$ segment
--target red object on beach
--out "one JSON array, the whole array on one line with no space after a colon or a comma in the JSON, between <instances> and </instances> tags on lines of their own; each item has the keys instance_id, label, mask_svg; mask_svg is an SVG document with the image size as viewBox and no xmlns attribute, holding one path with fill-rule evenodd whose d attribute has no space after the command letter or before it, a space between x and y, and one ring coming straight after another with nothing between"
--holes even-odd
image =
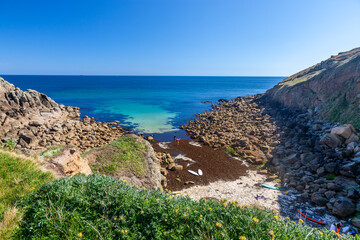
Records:
<instances>
[{"instance_id":1,"label":"red object on beach","mask_svg":"<svg viewBox=\"0 0 360 240\"><path fill-rule=\"evenodd\" d=\"M314 216L308 215L303 214L299 209L297 209L300 214L306 218L314 222L324 225L329 224L325 222L320 218Z\"/></svg>"}]
</instances>

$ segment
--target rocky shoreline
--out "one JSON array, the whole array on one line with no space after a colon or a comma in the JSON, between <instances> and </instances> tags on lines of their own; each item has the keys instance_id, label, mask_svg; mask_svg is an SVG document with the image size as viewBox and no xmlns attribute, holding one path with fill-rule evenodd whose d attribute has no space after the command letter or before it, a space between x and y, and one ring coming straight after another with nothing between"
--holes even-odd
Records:
<instances>
[{"instance_id":1,"label":"rocky shoreline","mask_svg":"<svg viewBox=\"0 0 360 240\"><path fill-rule=\"evenodd\" d=\"M302 201L317 205L323 210L343 219L352 218L352 224L359 227L360 221L354 214L360 210L359 176L360 170L360 145L355 130L351 125L339 126L315 118L315 114L312 110L306 111L285 107L274 102L265 95L255 95L257 96L235 98L231 101L221 101L213 106L211 110L198 115L198 117L182 127L192 136L205 144L216 148L220 147L236 156L240 156L244 160L257 164L264 164L267 170L279 176L283 185L287 185L289 190L299 194Z\"/></svg>"},{"instance_id":2,"label":"rocky shoreline","mask_svg":"<svg viewBox=\"0 0 360 240\"><path fill-rule=\"evenodd\" d=\"M1 138L4 144L12 142L12 144L7 144L9 148L14 148L24 153L31 154L37 154L53 146L64 145L68 145L76 147L82 152L92 148L101 146L124 135L127 131L119 126L119 121L108 123L97 122L86 116L80 120L80 112L78 107L60 105L47 96L34 90L23 91L1 78L0 79L0 94L2 97L0 100L0 108Z\"/></svg>"}]
</instances>

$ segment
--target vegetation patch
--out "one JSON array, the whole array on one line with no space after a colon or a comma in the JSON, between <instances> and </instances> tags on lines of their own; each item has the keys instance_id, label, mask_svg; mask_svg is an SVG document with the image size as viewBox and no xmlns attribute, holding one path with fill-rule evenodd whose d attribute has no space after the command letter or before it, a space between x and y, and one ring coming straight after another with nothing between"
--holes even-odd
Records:
<instances>
[{"instance_id":1,"label":"vegetation patch","mask_svg":"<svg viewBox=\"0 0 360 240\"><path fill-rule=\"evenodd\" d=\"M0 153L0 239L8 239L16 225L20 217L21 213L14 207L16 202L21 201L25 195L39 188L40 185L53 179L51 174L40 171L34 162L14 157L8 154Z\"/></svg>"},{"instance_id":2,"label":"vegetation patch","mask_svg":"<svg viewBox=\"0 0 360 240\"><path fill-rule=\"evenodd\" d=\"M145 176L147 171L145 157L148 148L146 144L142 142L137 141L137 138L124 136L116 140L101 148L96 149L83 155L85 158L89 158L90 166L93 172L98 172L102 174L110 175L115 176L121 175L125 171L129 171L139 177Z\"/></svg>"},{"instance_id":3,"label":"vegetation patch","mask_svg":"<svg viewBox=\"0 0 360 240\"><path fill-rule=\"evenodd\" d=\"M233 148L229 146L229 148L228 146L225 150L224 148L224 151L234 156L239 156L239 155L234 148Z\"/></svg>"},{"instance_id":4,"label":"vegetation patch","mask_svg":"<svg viewBox=\"0 0 360 240\"><path fill-rule=\"evenodd\" d=\"M57 146L54 146L46 150L40 154L40 158L45 159L50 159L60 155L64 150L67 146L61 145Z\"/></svg>"},{"instance_id":5,"label":"vegetation patch","mask_svg":"<svg viewBox=\"0 0 360 240\"><path fill-rule=\"evenodd\" d=\"M16 145L16 142L12 139L8 140L7 139L4 143L3 148L8 150L12 150L13 151Z\"/></svg>"},{"instance_id":6,"label":"vegetation patch","mask_svg":"<svg viewBox=\"0 0 360 240\"><path fill-rule=\"evenodd\" d=\"M157 190L145 190L130 186L124 182L111 177L95 174L88 177L78 175L73 177L60 179L44 185L37 191L33 193L22 203L26 210L17 237L29 239L167 239L303 239L333 239L335 235L327 230L321 231L304 225L302 220L294 222L287 218L283 219L274 211L245 206L239 206L236 202L223 199L219 202L205 199L194 201L187 197L183 197L172 194L166 194Z\"/></svg>"},{"instance_id":7,"label":"vegetation patch","mask_svg":"<svg viewBox=\"0 0 360 240\"><path fill-rule=\"evenodd\" d=\"M331 174L324 177L328 180L334 180L337 176L335 174Z\"/></svg>"}]
</instances>

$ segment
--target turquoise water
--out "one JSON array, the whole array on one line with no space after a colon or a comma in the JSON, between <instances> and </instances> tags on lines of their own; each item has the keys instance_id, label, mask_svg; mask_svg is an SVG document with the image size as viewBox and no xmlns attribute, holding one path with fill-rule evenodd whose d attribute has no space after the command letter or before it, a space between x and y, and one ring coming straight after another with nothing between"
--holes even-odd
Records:
<instances>
[{"instance_id":1,"label":"turquoise water","mask_svg":"<svg viewBox=\"0 0 360 240\"><path fill-rule=\"evenodd\" d=\"M154 134L161 140L171 140L174 134L186 138L185 133L178 129L180 125L193 118L195 114L210 108L210 103L202 103L202 101L216 101L220 99L230 99L240 96L262 93L284 79L284 77L191 77L169 76L46 76L8 75L3 78L24 90L30 88L46 94L52 98L58 103L80 107L82 116L87 115L101 121L110 121L117 120L121 121L121 125L129 127L139 133Z\"/></svg>"}]
</instances>

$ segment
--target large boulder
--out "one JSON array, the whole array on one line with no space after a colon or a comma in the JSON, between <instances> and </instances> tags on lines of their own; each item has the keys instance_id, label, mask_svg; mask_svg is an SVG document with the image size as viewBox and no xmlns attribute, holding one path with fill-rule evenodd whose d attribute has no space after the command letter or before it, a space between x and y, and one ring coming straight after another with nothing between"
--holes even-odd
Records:
<instances>
[{"instance_id":1,"label":"large boulder","mask_svg":"<svg viewBox=\"0 0 360 240\"><path fill-rule=\"evenodd\" d=\"M340 217L347 217L351 215L356 212L356 207L350 199L346 198L340 198L336 200L333 206L332 213Z\"/></svg>"},{"instance_id":2,"label":"large boulder","mask_svg":"<svg viewBox=\"0 0 360 240\"><path fill-rule=\"evenodd\" d=\"M87 175L91 174L92 172L89 166L88 161L84 159L80 156L80 152L77 149L73 148L66 148L61 154L50 160L50 162L56 166L56 171L58 175L63 176L72 176L79 173Z\"/></svg>"},{"instance_id":3,"label":"large boulder","mask_svg":"<svg viewBox=\"0 0 360 240\"><path fill-rule=\"evenodd\" d=\"M34 140L36 138L34 134L30 131L29 130L25 130L20 133L20 137L19 141L21 139L25 141L27 144L31 144Z\"/></svg>"},{"instance_id":4,"label":"large boulder","mask_svg":"<svg viewBox=\"0 0 360 240\"><path fill-rule=\"evenodd\" d=\"M323 136L320 140L320 144L323 144L328 146L332 148L335 148L341 145L343 141L343 140L340 136L336 134L331 133Z\"/></svg>"},{"instance_id":5,"label":"large boulder","mask_svg":"<svg viewBox=\"0 0 360 240\"><path fill-rule=\"evenodd\" d=\"M353 133L351 127L343 126L341 127L336 127L331 129L331 134L335 134L340 136L346 139L348 139L352 134Z\"/></svg>"}]
</instances>

